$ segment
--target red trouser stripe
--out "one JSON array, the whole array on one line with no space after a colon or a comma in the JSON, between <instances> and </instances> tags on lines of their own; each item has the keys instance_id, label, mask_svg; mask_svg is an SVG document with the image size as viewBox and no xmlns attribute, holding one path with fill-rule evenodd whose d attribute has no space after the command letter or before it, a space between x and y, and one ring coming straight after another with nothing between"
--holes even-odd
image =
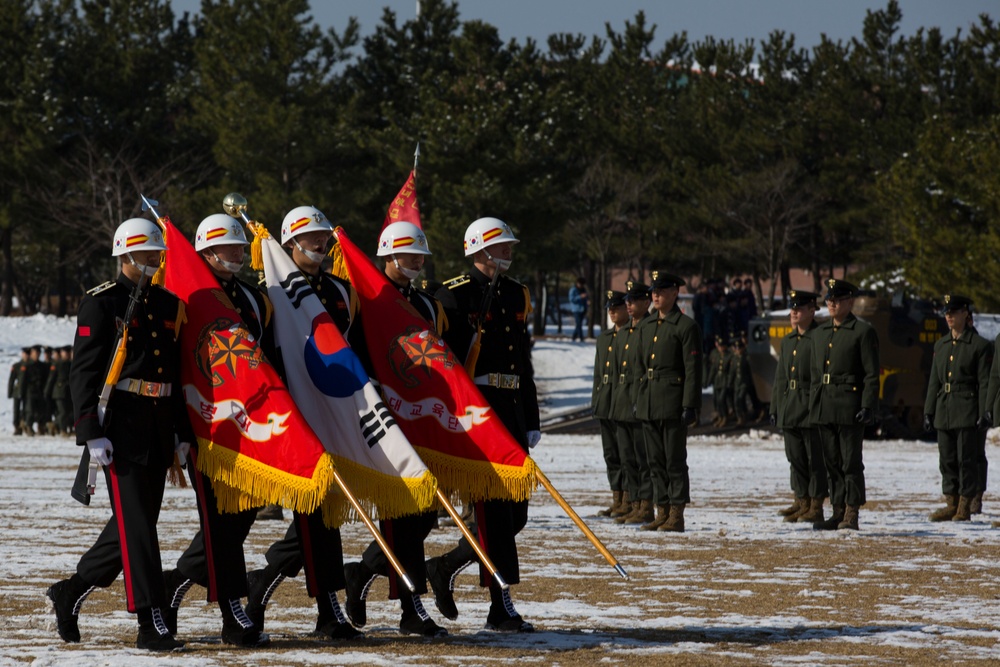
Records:
<instances>
[{"instance_id":1,"label":"red trouser stripe","mask_svg":"<svg viewBox=\"0 0 1000 667\"><path fill-rule=\"evenodd\" d=\"M114 507L114 513L118 529L119 548L121 556L127 603L127 610L132 613L136 613L134 599L131 566L129 558L126 533L118 480L117 479L115 463L113 461L108 468L109 472L111 501Z\"/></svg>"},{"instance_id":2,"label":"red trouser stripe","mask_svg":"<svg viewBox=\"0 0 1000 667\"><path fill-rule=\"evenodd\" d=\"M213 540L208 505L205 490L205 481L204 477L197 468L197 452L193 447L189 452L190 459L188 465L193 466L192 473L195 483L195 490L197 498L197 505L200 512L208 576L208 601L218 601L217 581L215 571Z\"/></svg>"}]
</instances>

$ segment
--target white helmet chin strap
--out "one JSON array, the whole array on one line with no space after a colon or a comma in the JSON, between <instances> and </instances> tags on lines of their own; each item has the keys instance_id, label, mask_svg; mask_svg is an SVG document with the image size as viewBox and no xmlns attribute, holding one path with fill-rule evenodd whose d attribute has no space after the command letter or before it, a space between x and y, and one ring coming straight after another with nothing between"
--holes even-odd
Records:
<instances>
[{"instance_id":1,"label":"white helmet chin strap","mask_svg":"<svg viewBox=\"0 0 1000 667\"><path fill-rule=\"evenodd\" d=\"M244 261L241 260L239 263L222 260L217 254L213 252L213 255L218 263L227 271L233 274L238 274L244 265Z\"/></svg>"},{"instance_id":2,"label":"white helmet chin strap","mask_svg":"<svg viewBox=\"0 0 1000 667\"><path fill-rule=\"evenodd\" d=\"M421 269L411 269L403 267L399 264L398 260L394 256L393 261L396 269L403 275L408 279L412 281L421 273Z\"/></svg>"},{"instance_id":3,"label":"white helmet chin strap","mask_svg":"<svg viewBox=\"0 0 1000 667\"><path fill-rule=\"evenodd\" d=\"M127 256L130 264L141 271L148 277L154 276L159 269L159 264L151 265L146 265L136 262L132 254L129 252Z\"/></svg>"},{"instance_id":4,"label":"white helmet chin strap","mask_svg":"<svg viewBox=\"0 0 1000 667\"><path fill-rule=\"evenodd\" d=\"M512 264L512 260L507 260L496 258L491 255L488 250L484 249L483 248L483 252L485 252L487 258L492 261L501 273L507 272Z\"/></svg>"},{"instance_id":5,"label":"white helmet chin strap","mask_svg":"<svg viewBox=\"0 0 1000 667\"><path fill-rule=\"evenodd\" d=\"M307 250L302 247L297 240L293 238L293 242L296 248L304 255L316 264L321 264L326 256L324 253L319 253Z\"/></svg>"}]
</instances>

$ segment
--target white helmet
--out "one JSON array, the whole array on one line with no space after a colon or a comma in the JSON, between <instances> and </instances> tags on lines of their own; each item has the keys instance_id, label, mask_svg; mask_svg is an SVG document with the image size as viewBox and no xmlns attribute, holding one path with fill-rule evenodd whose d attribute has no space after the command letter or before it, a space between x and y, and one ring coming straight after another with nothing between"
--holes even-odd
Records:
<instances>
[{"instance_id":1,"label":"white helmet","mask_svg":"<svg viewBox=\"0 0 1000 667\"><path fill-rule=\"evenodd\" d=\"M195 238L195 246L196 252L217 245L249 245L241 224L234 218L228 215L219 213L208 216L198 226Z\"/></svg>"},{"instance_id":2,"label":"white helmet","mask_svg":"<svg viewBox=\"0 0 1000 667\"><path fill-rule=\"evenodd\" d=\"M465 251L465 256L470 256L484 248L498 243L507 242L514 244L519 243L518 239L514 236L509 226L501 220L491 217L483 217L470 224L465 233L464 245Z\"/></svg>"},{"instance_id":3,"label":"white helmet","mask_svg":"<svg viewBox=\"0 0 1000 667\"><path fill-rule=\"evenodd\" d=\"M300 206L289 211L284 218L281 227L281 244L283 245L297 235L320 230L333 232L333 226L325 215L314 206Z\"/></svg>"},{"instance_id":4,"label":"white helmet","mask_svg":"<svg viewBox=\"0 0 1000 667\"><path fill-rule=\"evenodd\" d=\"M398 221L387 226L380 235L377 256L385 256L392 255L397 253L431 255L428 246L426 236L422 230L413 223L405 221Z\"/></svg>"},{"instance_id":5,"label":"white helmet","mask_svg":"<svg viewBox=\"0 0 1000 667\"><path fill-rule=\"evenodd\" d=\"M166 251L162 232L158 225L146 218L131 218L122 223L115 232L113 240L113 256L117 257L134 251L151 250Z\"/></svg>"}]
</instances>

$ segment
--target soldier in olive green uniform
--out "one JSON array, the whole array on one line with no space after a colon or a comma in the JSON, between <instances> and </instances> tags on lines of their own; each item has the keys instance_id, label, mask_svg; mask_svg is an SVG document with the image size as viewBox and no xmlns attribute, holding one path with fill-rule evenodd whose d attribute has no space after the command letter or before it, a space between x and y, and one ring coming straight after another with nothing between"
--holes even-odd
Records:
<instances>
[{"instance_id":1,"label":"soldier in olive green uniform","mask_svg":"<svg viewBox=\"0 0 1000 667\"><path fill-rule=\"evenodd\" d=\"M731 389L728 385L732 362L732 356L727 339L721 335L715 337L715 347L709 355L706 375L705 386L711 385L713 389L713 399L716 416L713 422L713 426L720 427L727 423L732 407Z\"/></svg>"},{"instance_id":2,"label":"soldier in olive green uniform","mask_svg":"<svg viewBox=\"0 0 1000 667\"><path fill-rule=\"evenodd\" d=\"M639 395L636 414L642 422L650 466L657 517L652 521L643 525L642 529L680 532L684 531L684 509L690 498L686 442L687 428L697 423L701 405L702 371L702 335L699 327L692 319L682 314L676 303L680 288L686 282L677 276L654 271L651 292L654 313L639 326L639 342L641 357Z\"/></svg>"},{"instance_id":3,"label":"soldier in olive green uniform","mask_svg":"<svg viewBox=\"0 0 1000 667\"><path fill-rule=\"evenodd\" d=\"M71 365L70 355L71 347L63 347L58 350L59 359L56 363L55 380L52 392L52 396L55 404L55 411L57 431L63 434L69 434L72 430L72 404L69 392L69 380Z\"/></svg>"},{"instance_id":4,"label":"soldier in olive green uniform","mask_svg":"<svg viewBox=\"0 0 1000 667\"><path fill-rule=\"evenodd\" d=\"M752 415L752 410L748 406L751 402L751 395L750 386L753 381L745 344L741 338L737 338L733 341L732 352L732 357L730 362L728 379L729 391L732 397L733 412L738 426L744 426Z\"/></svg>"},{"instance_id":5,"label":"soldier in olive green uniform","mask_svg":"<svg viewBox=\"0 0 1000 667\"><path fill-rule=\"evenodd\" d=\"M21 435L23 432L23 415L24 399L23 386L25 373L29 356L29 348L25 347L21 349L21 357L19 361L15 362L12 366L8 384L8 396L13 400L13 417L14 435Z\"/></svg>"},{"instance_id":6,"label":"soldier in olive green uniform","mask_svg":"<svg viewBox=\"0 0 1000 667\"><path fill-rule=\"evenodd\" d=\"M594 371L594 382L592 394L592 407L594 416L600 424L604 458L613 499L610 507L597 513L601 516L608 516L622 506L623 486L623 475L618 443L616 423L611 419L612 396L617 383L613 382L617 366L613 356L615 338L619 329L628 323L629 317L625 303L625 293L608 290L606 306L612 326L599 334L597 338Z\"/></svg>"},{"instance_id":7,"label":"soldier in olive green uniform","mask_svg":"<svg viewBox=\"0 0 1000 667\"><path fill-rule=\"evenodd\" d=\"M811 367L812 389L810 404L810 419L819 432L828 476L833 513L830 519L814 523L814 528L823 530L850 529L857 530L859 509L866 501L863 455L864 428L873 422L878 403L880 370L878 337L873 327L857 319L851 311L858 288L844 280L828 279L825 300L831 318L813 331L813 354Z\"/></svg>"},{"instance_id":8,"label":"soldier in olive green uniform","mask_svg":"<svg viewBox=\"0 0 1000 667\"><path fill-rule=\"evenodd\" d=\"M636 416L636 405L638 397L639 368L638 326L648 316L649 300L648 286L636 281L628 280L625 300L630 322L619 331L614 340L613 357L617 366L613 379L617 384L612 395L611 418L616 423L624 490L622 506L611 515L617 523L645 523L653 518L652 501L652 484L641 423Z\"/></svg>"},{"instance_id":9,"label":"soldier in olive green uniform","mask_svg":"<svg viewBox=\"0 0 1000 667\"><path fill-rule=\"evenodd\" d=\"M924 427L928 432L937 429L940 471L942 476L942 491L946 498L946 506L930 514L930 521L968 521L971 517L971 504L978 492L979 481L977 456L980 431L989 427L987 399L992 352L990 343L969 328L972 300L961 295L945 295L945 316L950 332L936 342L924 410Z\"/></svg>"},{"instance_id":10,"label":"soldier in olive green uniform","mask_svg":"<svg viewBox=\"0 0 1000 667\"><path fill-rule=\"evenodd\" d=\"M813 344L812 333L818 326L815 319L817 293L793 290L788 293L792 330L782 341L775 376L770 409L770 424L782 428L786 457L790 466L790 478L794 499L792 505L778 512L789 522L799 521L813 523L823 521L823 503L828 494L828 485L821 444L818 435L809 423L809 400L812 381L810 370Z\"/></svg>"},{"instance_id":11,"label":"soldier in olive green uniform","mask_svg":"<svg viewBox=\"0 0 1000 667\"><path fill-rule=\"evenodd\" d=\"M42 433L45 424L44 407L44 386L47 369L40 360L42 346L36 345L31 348L23 382L23 389L25 401L25 423L23 427L25 434L33 436L37 433ZM38 429L33 428L37 421Z\"/></svg>"}]
</instances>

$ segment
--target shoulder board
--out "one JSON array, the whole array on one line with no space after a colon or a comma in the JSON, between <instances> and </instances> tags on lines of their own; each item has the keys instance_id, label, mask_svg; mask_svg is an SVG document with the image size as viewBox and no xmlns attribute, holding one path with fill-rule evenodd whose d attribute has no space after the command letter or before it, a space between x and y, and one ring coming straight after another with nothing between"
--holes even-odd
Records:
<instances>
[{"instance_id":1,"label":"shoulder board","mask_svg":"<svg viewBox=\"0 0 1000 667\"><path fill-rule=\"evenodd\" d=\"M116 283L113 281L108 281L89 290L87 292L88 295L96 295L101 293L113 287Z\"/></svg>"},{"instance_id":2,"label":"shoulder board","mask_svg":"<svg viewBox=\"0 0 1000 667\"><path fill-rule=\"evenodd\" d=\"M448 280L443 283L445 287L449 289L453 289L462 285L469 283L471 279L470 275L465 274Z\"/></svg>"}]
</instances>

